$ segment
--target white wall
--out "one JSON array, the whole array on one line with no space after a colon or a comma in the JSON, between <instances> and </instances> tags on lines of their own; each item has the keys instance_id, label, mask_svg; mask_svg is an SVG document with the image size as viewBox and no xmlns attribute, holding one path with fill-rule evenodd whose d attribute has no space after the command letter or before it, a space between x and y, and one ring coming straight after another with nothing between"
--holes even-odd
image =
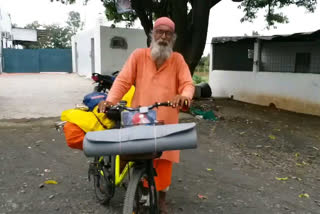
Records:
<instances>
[{"instance_id":1,"label":"white wall","mask_svg":"<svg viewBox=\"0 0 320 214\"><path fill-rule=\"evenodd\" d=\"M268 105L271 103L275 104L277 108L279 108L297 112L320 115L320 74L307 74L291 73L269 72L255 72L249 71L247 72L237 71L212 70L209 75L209 83L212 90L212 97L232 97L236 100L262 105Z\"/></svg>"},{"instance_id":2,"label":"white wall","mask_svg":"<svg viewBox=\"0 0 320 214\"><path fill-rule=\"evenodd\" d=\"M92 71L91 70L91 59L90 55L91 47L91 38L95 38L95 31L93 30L87 30L89 31L84 31L79 33L73 37L72 42L72 52L73 68L73 72L78 72L79 75L86 76L91 76ZM76 53L75 43L77 43L77 51L78 59L76 60ZM76 66L76 61L77 61L78 62Z\"/></svg>"},{"instance_id":3,"label":"white wall","mask_svg":"<svg viewBox=\"0 0 320 214\"><path fill-rule=\"evenodd\" d=\"M72 39L72 50L73 68L73 72L77 72L81 75L85 76L90 77L92 73L91 56L91 38L94 38L94 72L104 74L111 74L117 70L121 70L125 62L131 53L137 48L146 47L146 37L143 30L134 29L116 28L111 28L104 26L100 26L99 22L96 27L93 29L77 33ZM111 40L114 36L123 37L126 39L128 45L128 49L114 49L110 48L110 44ZM78 60L78 64L76 65L75 43L77 43Z\"/></svg>"},{"instance_id":4,"label":"white wall","mask_svg":"<svg viewBox=\"0 0 320 214\"><path fill-rule=\"evenodd\" d=\"M25 41L29 41L36 42L37 40L37 31L33 29L14 28L12 28L13 39L16 40Z\"/></svg>"},{"instance_id":5,"label":"white wall","mask_svg":"<svg viewBox=\"0 0 320 214\"><path fill-rule=\"evenodd\" d=\"M11 19L8 13L7 13L3 10L0 8L0 31L5 32L3 31L10 32L11 32Z\"/></svg>"},{"instance_id":6,"label":"white wall","mask_svg":"<svg viewBox=\"0 0 320 214\"><path fill-rule=\"evenodd\" d=\"M71 48L72 54L72 72L77 72L76 57L77 52L76 54L75 40L75 36L72 36L71 38L71 42L72 50Z\"/></svg>"},{"instance_id":7,"label":"white wall","mask_svg":"<svg viewBox=\"0 0 320 214\"><path fill-rule=\"evenodd\" d=\"M3 59L2 52L2 41L1 43L2 39L1 32L0 30L0 75L3 71L2 67L3 67L2 63Z\"/></svg>"},{"instance_id":8,"label":"white wall","mask_svg":"<svg viewBox=\"0 0 320 214\"><path fill-rule=\"evenodd\" d=\"M6 32L6 35L8 35L8 37L3 37L5 36L0 37L0 42L2 42L3 49L4 48L11 48L13 47L12 38L12 32L11 19L8 13L4 12L6 11L0 9L0 35L2 32Z\"/></svg>"},{"instance_id":9,"label":"white wall","mask_svg":"<svg viewBox=\"0 0 320 214\"><path fill-rule=\"evenodd\" d=\"M2 73L2 69L3 65L2 66L3 59L2 52L2 48L8 48L13 46L12 41L4 36L2 36L2 32L6 32L7 35L9 33L11 36L11 19L8 13L7 13L3 10L0 7L0 74Z\"/></svg>"},{"instance_id":10,"label":"white wall","mask_svg":"<svg viewBox=\"0 0 320 214\"><path fill-rule=\"evenodd\" d=\"M116 28L112 28L101 26L100 32L101 40L101 74L110 74L118 70L121 70L125 62L133 51L138 48L143 48L147 46L146 41L146 36L143 30L135 29ZM110 48L111 39L116 36L123 37L127 40L128 48L127 50L121 49L114 49Z\"/></svg>"}]
</instances>

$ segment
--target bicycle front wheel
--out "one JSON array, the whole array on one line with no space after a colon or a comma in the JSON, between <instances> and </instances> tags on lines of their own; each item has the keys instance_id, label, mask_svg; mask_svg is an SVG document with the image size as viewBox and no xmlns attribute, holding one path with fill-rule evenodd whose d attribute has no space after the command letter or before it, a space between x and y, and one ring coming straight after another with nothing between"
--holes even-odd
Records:
<instances>
[{"instance_id":1,"label":"bicycle front wheel","mask_svg":"<svg viewBox=\"0 0 320 214\"><path fill-rule=\"evenodd\" d=\"M94 176L94 184L95 194L97 199L100 204L107 204L111 199L114 195L115 191L114 172L115 157L113 156L109 156L111 157L106 157L100 162L99 163L97 158L96 162L97 161L99 165L96 170L98 170L97 171Z\"/></svg>"},{"instance_id":2,"label":"bicycle front wheel","mask_svg":"<svg viewBox=\"0 0 320 214\"><path fill-rule=\"evenodd\" d=\"M125 197L123 212L123 214L136 214L147 213L158 214L158 204L156 187L155 186L153 176L150 178L148 178L145 169L141 169L133 168L133 172L129 182ZM147 189L143 185L143 183L146 178L149 184Z\"/></svg>"}]
</instances>

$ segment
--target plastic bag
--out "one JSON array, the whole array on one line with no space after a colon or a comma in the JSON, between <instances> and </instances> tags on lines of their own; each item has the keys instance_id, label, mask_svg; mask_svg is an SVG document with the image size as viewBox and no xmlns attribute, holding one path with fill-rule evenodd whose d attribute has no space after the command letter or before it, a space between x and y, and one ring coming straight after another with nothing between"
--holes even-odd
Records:
<instances>
[{"instance_id":1,"label":"plastic bag","mask_svg":"<svg viewBox=\"0 0 320 214\"><path fill-rule=\"evenodd\" d=\"M66 139L67 144L70 148L83 150L83 140L85 136L85 132L78 126L72 123L68 122L64 125L65 140Z\"/></svg>"}]
</instances>

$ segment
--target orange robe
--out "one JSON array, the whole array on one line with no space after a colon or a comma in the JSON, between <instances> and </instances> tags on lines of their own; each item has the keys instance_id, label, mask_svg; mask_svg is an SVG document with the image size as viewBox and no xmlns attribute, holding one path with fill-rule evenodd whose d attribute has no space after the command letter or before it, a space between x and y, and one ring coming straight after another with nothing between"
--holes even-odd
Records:
<instances>
[{"instance_id":1,"label":"orange robe","mask_svg":"<svg viewBox=\"0 0 320 214\"><path fill-rule=\"evenodd\" d=\"M156 102L162 102L171 101L177 94L188 97L191 101L194 93L194 87L191 75L188 67L184 60L183 56L177 52L173 52L171 55L159 69L157 69L155 63L151 57L151 52L150 48L136 49L130 56L114 83L108 95L107 100L115 104L119 102L123 96L130 88L133 84L135 87L135 93L132 102L132 107L153 105ZM157 120L162 121L166 124L176 124L179 120L179 108L161 107L159 109L155 109L157 112ZM180 151L165 151L160 158L172 162L179 162ZM170 178L160 186L156 179L157 190L162 190L171 183L171 167L166 167L170 172L166 173ZM161 159L157 165L155 161L155 167L161 163ZM164 174L164 173L159 173L157 169L158 174Z\"/></svg>"},{"instance_id":2,"label":"orange robe","mask_svg":"<svg viewBox=\"0 0 320 214\"><path fill-rule=\"evenodd\" d=\"M178 94L185 96L192 100L194 92L194 87L191 75L188 67L184 60L182 55L174 51L169 58L165 62L157 71L157 69L155 64L151 57L150 48L145 48L143 49L138 49L133 52L125 64L122 70L116 79L108 95L107 100L115 104L119 102L125 93L129 90L132 85L136 87L134 96L132 102L132 107L152 105L156 102L163 102L172 100ZM165 124L178 124L179 108L161 107L157 110L157 119L160 121L164 121ZM161 158L174 162L179 162L179 151L170 151L164 152Z\"/></svg>"}]
</instances>

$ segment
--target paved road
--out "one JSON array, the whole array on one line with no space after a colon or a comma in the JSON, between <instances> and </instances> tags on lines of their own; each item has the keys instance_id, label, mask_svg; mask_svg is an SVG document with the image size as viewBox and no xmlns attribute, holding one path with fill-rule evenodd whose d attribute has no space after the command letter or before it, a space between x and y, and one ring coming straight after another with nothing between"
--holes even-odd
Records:
<instances>
[{"instance_id":1,"label":"paved road","mask_svg":"<svg viewBox=\"0 0 320 214\"><path fill-rule=\"evenodd\" d=\"M266 214L274 213L303 214L318 214L320 205L320 134L320 117L298 114L227 100L205 101L196 101L193 106L205 109L216 109L219 117L225 118L215 122L201 120L192 117L182 122L197 121L198 137L198 149L182 151L181 163L174 165L172 185L168 194L168 203L171 213L201 214L214 213L236 214L240 213L253 214L257 213ZM53 213L106 214L121 213L123 204L124 190L119 190L109 206L101 206L95 201L92 185L87 179L88 160L80 151L69 149L66 145L64 138L55 131L53 125L57 118L48 118L20 120L3 120L1 119L21 118L57 117L65 109L72 108L75 103L81 103L83 95L92 91L91 81L73 74L22 74L18 75L0 75L0 214L17 213L29 214L38 213L49 214ZM48 179L58 180L58 185L45 185L42 189L38 186ZM275 178L286 178L283 182ZM308 196L298 197L305 192Z\"/></svg>"},{"instance_id":2,"label":"paved road","mask_svg":"<svg viewBox=\"0 0 320 214\"><path fill-rule=\"evenodd\" d=\"M174 165L172 184L168 193L168 204L171 214L257 214L319 214L320 204L320 135L320 117L296 114L232 101L215 100L215 108L212 101L195 102L194 106L205 106L211 109L215 109L219 106L217 114L226 118L215 122L200 120L196 118L185 120L183 122L197 121L198 135L198 148L194 150L188 150L182 151L181 162ZM0 119L0 214L118 214L122 213L124 190L119 188L109 206L101 206L96 201L93 190L93 183L87 180L88 160L81 151L68 148L63 135L59 135L52 125L56 118L42 118L32 120L13 122L11 126L3 126ZM57 180L57 185L45 185L41 188L40 184L49 179ZM303 193L307 193L309 197L298 197ZM276 177L288 179L280 182Z\"/></svg>"},{"instance_id":3,"label":"paved road","mask_svg":"<svg viewBox=\"0 0 320 214\"><path fill-rule=\"evenodd\" d=\"M74 107L76 103L81 103L84 95L92 91L93 88L92 81L76 74L62 73L47 73L43 74L0 74L0 119L14 119L29 118L52 117L60 116L62 111Z\"/></svg>"}]
</instances>

